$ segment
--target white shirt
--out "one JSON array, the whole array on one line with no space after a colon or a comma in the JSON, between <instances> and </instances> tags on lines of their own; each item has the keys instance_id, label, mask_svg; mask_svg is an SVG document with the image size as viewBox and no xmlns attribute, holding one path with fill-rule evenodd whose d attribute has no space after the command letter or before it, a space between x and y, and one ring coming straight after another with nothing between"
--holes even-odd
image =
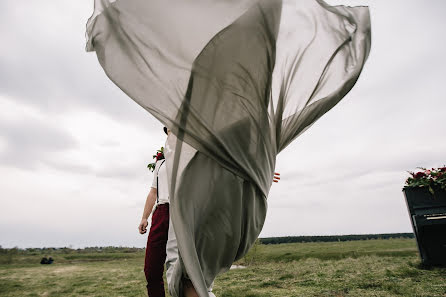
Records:
<instances>
[{"instance_id":1,"label":"white shirt","mask_svg":"<svg viewBox=\"0 0 446 297\"><path fill-rule=\"evenodd\" d=\"M154 176L152 184L152 188L153 188L157 189L158 197L158 203L156 204L160 204L169 203L169 197L168 188L167 175L165 159L156 162L156 164L154 172ZM157 185L157 176L158 178L158 188Z\"/></svg>"}]
</instances>

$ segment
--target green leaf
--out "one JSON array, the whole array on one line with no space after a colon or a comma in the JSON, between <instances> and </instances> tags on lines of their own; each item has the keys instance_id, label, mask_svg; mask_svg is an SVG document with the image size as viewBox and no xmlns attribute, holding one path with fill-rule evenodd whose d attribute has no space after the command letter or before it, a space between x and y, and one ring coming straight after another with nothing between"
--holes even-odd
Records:
<instances>
[{"instance_id":1,"label":"green leaf","mask_svg":"<svg viewBox=\"0 0 446 297\"><path fill-rule=\"evenodd\" d=\"M428 188L430 193L434 196L435 196L435 193L432 187L429 185Z\"/></svg>"}]
</instances>

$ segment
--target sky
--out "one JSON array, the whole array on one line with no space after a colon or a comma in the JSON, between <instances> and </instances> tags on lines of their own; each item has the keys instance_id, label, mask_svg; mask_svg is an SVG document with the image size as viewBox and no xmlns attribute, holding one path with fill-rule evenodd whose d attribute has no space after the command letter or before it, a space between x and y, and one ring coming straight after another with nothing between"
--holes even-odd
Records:
<instances>
[{"instance_id":1,"label":"sky","mask_svg":"<svg viewBox=\"0 0 446 297\"><path fill-rule=\"evenodd\" d=\"M0 246L5 247L29 247L146 246L147 235L140 235L137 231L146 197L151 186L152 174L146 167L155 152L165 141L162 125L128 97L107 78L93 53L85 53L85 24L92 11L93 1L6 1L0 1L0 158ZM412 232L402 188L409 171L419 167L437 167L446 164L445 86L446 52L445 18L446 4L445 0L415 0L335 1L331 4L369 5L372 19L372 49L362 74L353 90L336 106L278 155L276 171L281 173L281 182L273 185L268 198L268 214L260 237L314 235L329 235Z\"/></svg>"}]
</instances>

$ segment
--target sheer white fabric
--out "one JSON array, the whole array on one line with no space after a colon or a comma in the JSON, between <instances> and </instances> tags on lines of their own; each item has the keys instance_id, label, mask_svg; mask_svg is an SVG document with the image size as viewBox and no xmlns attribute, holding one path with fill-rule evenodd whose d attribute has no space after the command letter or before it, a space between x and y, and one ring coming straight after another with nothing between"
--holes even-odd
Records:
<instances>
[{"instance_id":1,"label":"sheer white fabric","mask_svg":"<svg viewBox=\"0 0 446 297\"><path fill-rule=\"evenodd\" d=\"M277 154L347 94L358 78L370 50L370 21L368 7L331 7L319 0L244 0L240 1L204 0L193 1L137 0L118 0L114 3L96 0L95 11L87 26L87 50L96 51L99 60L109 78L134 100L169 128L176 137L169 140L172 149L166 153L171 208L170 212L178 243L179 257L169 290L173 296L181 296L181 277L189 277L200 296L208 296L207 289L218 274L228 269L234 261L245 255L261 231L266 214L268 193L271 185Z\"/></svg>"}]
</instances>

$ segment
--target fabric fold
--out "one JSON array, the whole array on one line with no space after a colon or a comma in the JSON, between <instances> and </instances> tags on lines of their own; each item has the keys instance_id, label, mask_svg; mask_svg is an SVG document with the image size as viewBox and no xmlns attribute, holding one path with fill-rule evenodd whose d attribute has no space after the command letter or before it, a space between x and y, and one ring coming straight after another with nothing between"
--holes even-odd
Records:
<instances>
[{"instance_id":1,"label":"fabric fold","mask_svg":"<svg viewBox=\"0 0 446 297\"><path fill-rule=\"evenodd\" d=\"M244 256L260 233L266 216L268 195L271 185L277 154L343 98L356 83L370 51L370 15L367 7L330 6L320 0L246 0L242 1L204 0L191 1L131 0L97 0L94 13L87 25L87 50L95 51L106 75L132 99L172 130L174 136L169 138L170 148L166 153L172 221L178 242L179 255L169 288L172 296L181 296L181 277L190 278L200 297L208 296L207 289L218 274L227 270L234 261Z\"/></svg>"}]
</instances>

